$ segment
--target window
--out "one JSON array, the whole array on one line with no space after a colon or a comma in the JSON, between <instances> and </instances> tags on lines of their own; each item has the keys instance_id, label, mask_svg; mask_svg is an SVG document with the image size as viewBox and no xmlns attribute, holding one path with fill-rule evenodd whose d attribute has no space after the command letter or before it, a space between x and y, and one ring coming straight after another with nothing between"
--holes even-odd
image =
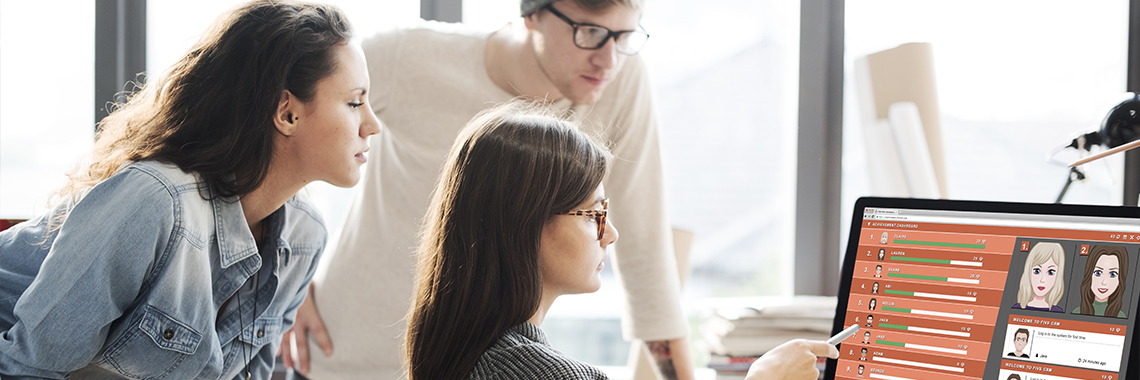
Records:
<instances>
[{"instance_id":1,"label":"window","mask_svg":"<svg viewBox=\"0 0 1140 380\"><path fill-rule=\"evenodd\" d=\"M0 105L0 218L27 219L46 212L50 193L67 182L65 173L71 169L79 158L90 150L94 137L94 51L95 9L94 2L77 2L65 7L50 7L46 3L9 1L0 3L0 74ZM52 17L38 17L48 12Z\"/></svg>"},{"instance_id":2,"label":"window","mask_svg":"<svg viewBox=\"0 0 1140 380\"><path fill-rule=\"evenodd\" d=\"M684 293L691 298L790 294L793 236L798 100L799 2L718 0L695 3L669 0L648 2L643 24L652 36L643 54L656 89L671 219L674 226L694 232L691 260L692 274Z\"/></svg>"},{"instance_id":3,"label":"window","mask_svg":"<svg viewBox=\"0 0 1140 380\"><path fill-rule=\"evenodd\" d=\"M1068 144L1078 134L1098 129L1109 108L1120 101L1125 88L1128 23L1128 1L1120 0L1096 2L968 1L919 2L879 0L846 3L846 32L843 184L844 226L850 225L850 209L858 196L871 195L861 117L858 111L852 62L858 57L909 42L930 42L933 46L937 88L942 114L941 119L949 198L1053 203L1061 190L1068 171L1066 166L1050 162L1052 151ZM1073 185L1064 199L1066 203L1121 204L1123 155L1088 166L1087 180ZM1072 162L1077 156L1071 148L1056 155L1058 161Z\"/></svg>"}]
</instances>

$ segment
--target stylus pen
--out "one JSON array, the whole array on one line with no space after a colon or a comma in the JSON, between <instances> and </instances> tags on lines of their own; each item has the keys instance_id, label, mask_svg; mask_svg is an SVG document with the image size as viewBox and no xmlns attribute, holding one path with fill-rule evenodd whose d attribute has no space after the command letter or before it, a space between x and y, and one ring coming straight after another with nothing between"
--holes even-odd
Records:
<instances>
[{"instance_id":1,"label":"stylus pen","mask_svg":"<svg viewBox=\"0 0 1140 380\"><path fill-rule=\"evenodd\" d=\"M859 330L859 324L854 324L828 339L827 343L834 346L838 344L844 340L849 336L855 333Z\"/></svg>"}]
</instances>

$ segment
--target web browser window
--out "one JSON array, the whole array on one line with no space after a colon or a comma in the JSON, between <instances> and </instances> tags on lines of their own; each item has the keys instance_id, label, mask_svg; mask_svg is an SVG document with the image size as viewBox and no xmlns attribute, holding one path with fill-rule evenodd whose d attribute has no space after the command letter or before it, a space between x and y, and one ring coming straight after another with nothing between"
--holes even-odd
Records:
<instances>
[{"instance_id":1,"label":"web browser window","mask_svg":"<svg viewBox=\"0 0 1140 380\"><path fill-rule=\"evenodd\" d=\"M853 270L843 325L859 324L861 329L842 343L835 373L837 379L1041 379L1118 379L1138 370L1127 366L1136 325L1137 291L1134 278L1140 253L1140 222L1131 218L977 212L864 207L858 232Z\"/></svg>"}]
</instances>

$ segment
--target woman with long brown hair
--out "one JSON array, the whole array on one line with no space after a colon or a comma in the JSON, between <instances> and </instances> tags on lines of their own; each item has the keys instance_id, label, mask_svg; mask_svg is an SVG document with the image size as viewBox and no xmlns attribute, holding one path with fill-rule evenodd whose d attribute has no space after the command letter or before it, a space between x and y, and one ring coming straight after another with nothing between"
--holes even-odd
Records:
<instances>
[{"instance_id":1,"label":"woman with long brown hair","mask_svg":"<svg viewBox=\"0 0 1140 380\"><path fill-rule=\"evenodd\" d=\"M369 137L380 129L365 95L369 80L362 50L350 40L353 29L337 7L292 0L259 0L243 4L218 18L195 46L164 74L145 86L100 123L91 159L72 172L50 213L0 232L0 376L19 378L269 379L281 334L291 326L327 239L324 222L299 190L316 179L342 187L356 184Z\"/></svg>"},{"instance_id":2,"label":"woman with long brown hair","mask_svg":"<svg viewBox=\"0 0 1140 380\"><path fill-rule=\"evenodd\" d=\"M459 135L448 156L424 222L421 238L415 292L404 346L409 380L450 379L601 379L607 377L599 369L565 356L550 347L540 327L552 303L561 295L592 292L600 287L599 275L606 257L606 248L618 239L618 232L608 214L603 178L607 175L611 157L607 149L543 107L516 100L487 111L473 118ZM816 355L838 356L836 349L824 342L794 341L779 347L754 365L752 378L816 378L818 372L814 367Z\"/></svg>"},{"instance_id":3,"label":"woman with long brown hair","mask_svg":"<svg viewBox=\"0 0 1140 380\"><path fill-rule=\"evenodd\" d=\"M1127 318L1122 302L1124 290L1127 289L1128 261L1127 249L1121 246L1095 245L1091 248L1089 256L1085 262L1084 276L1080 286L1081 302L1080 306L1073 310L1073 314L1078 314Z\"/></svg>"}]
</instances>

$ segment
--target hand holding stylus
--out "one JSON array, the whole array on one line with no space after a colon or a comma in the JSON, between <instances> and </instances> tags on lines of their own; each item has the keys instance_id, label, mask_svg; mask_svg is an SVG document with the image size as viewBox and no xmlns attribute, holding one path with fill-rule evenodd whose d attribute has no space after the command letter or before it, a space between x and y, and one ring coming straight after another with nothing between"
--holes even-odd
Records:
<instances>
[{"instance_id":1,"label":"hand holding stylus","mask_svg":"<svg viewBox=\"0 0 1140 380\"><path fill-rule=\"evenodd\" d=\"M780 345L764 354L750 366L746 380L765 380L769 379L790 380L800 379L805 380L813 380L818 378L819 372L815 365L818 357L838 358L839 352L835 346L824 341L819 341L796 339Z\"/></svg>"},{"instance_id":2,"label":"hand holding stylus","mask_svg":"<svg viewBox=\"0 0 1140 380\"><path fill-rule=\"evenodd\" d=\"M858 324L853 324L853 325L834 335L827 340L827 343L834 346L856 333L860 329Z\"/></svg>"}]
</instances>

